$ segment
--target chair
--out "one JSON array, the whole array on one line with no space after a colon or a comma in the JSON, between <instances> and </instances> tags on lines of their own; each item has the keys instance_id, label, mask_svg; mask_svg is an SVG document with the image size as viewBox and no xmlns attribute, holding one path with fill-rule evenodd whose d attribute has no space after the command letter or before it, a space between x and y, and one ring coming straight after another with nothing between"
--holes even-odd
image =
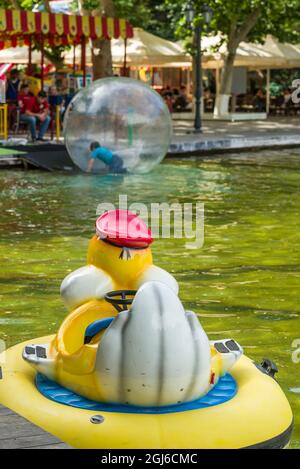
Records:
<instances>
[{"instance_id":1,"label":"chair","mask_svg":"<svg viewBox=\"0 0 300 469\"><path fill-rule=\"evenodd\" d=\"M10 125L9 129L10 128L11 132L15 135L22 133L26 134L26 138L30 138L30 132L29 128L27 124L20 121L20 108L16 105L15 105L11 112L10 121L9 120Z\"/></svg>"}]
</instances>

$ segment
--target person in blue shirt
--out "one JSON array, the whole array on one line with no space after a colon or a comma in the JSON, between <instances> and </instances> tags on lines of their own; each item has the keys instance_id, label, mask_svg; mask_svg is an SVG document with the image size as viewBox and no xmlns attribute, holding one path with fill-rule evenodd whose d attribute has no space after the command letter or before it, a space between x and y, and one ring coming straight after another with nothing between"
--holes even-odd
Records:
<instances>
[{"instance_id":1,"label":"person in blue shirt","mask_svg":"<svg viewBox=\"0 0 300 469\"><path fill-rule=\"evenodd\" d=\"M87 169L87 172L91 172L94 164L95 160L99 160L103 162L108 168L110 173L126 173L127 171L123 164L123 160L117 155L112 152L112 151L105 147L100 145L99 141L95 141L91 143L90 148L91 153L90 154L90 158Z\"/></svg>"}]
</instances>

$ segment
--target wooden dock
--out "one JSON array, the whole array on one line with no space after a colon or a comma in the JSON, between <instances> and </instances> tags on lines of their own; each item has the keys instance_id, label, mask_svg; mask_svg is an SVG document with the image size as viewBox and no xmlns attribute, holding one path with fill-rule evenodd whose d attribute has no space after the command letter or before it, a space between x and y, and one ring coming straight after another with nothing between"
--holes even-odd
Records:
<instances>
[{"instance_id":1,"label":"wooden dock","mask_svg":"<svg viewBox=\"0 0 300 469\"><path fill-rule=\"evenodd\" d=\"M71 447L57 439L56 437L50 434L26 420L12 411L0 405L0 450L3 449L70 449Z\"/></svg>"}]
</instances>

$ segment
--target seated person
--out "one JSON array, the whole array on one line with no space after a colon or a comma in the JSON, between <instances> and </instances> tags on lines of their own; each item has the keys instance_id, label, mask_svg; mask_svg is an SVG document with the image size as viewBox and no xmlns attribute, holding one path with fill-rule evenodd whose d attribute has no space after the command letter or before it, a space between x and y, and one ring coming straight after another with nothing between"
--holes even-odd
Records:
<instances>
[{"instance_id":1,"label":"seated person","mask_svg":"<svg viewBox=\"0 0 300 469\"><path fill-rule=\"evenodd\" d=\"M260 87L257 91L253 101L254 106L256 111L261 112L265 111L266 98L262 89Z\"/></svg>"},{"instance_id":2,"label":"seated person","mask_svg":"<svg viewBox=\"0 0 300 469\"><path fill-rule=\"evenodd\" d=\"M173 93L169 85L167 85L165 89L164 87L161 91L161 95L164 97L168 97L173 98Z\"/></svg>"},{"instance_id":3,"label":"seated person","mask_svg":"<svg viewBox=\"0 0 300 469\"><path fill-rule=\"evenodd\" d=\"M49 87L48 96L48 102L50 106L53 106L62 105L63 101L63 96L58 94L56 86L52 85L54 86Z\"/></svg>"},{"instance_id":4,"label":"seated person","mask_svg":"<svg viewBox=\"0 0 300 469\"><path fill-rule=\"evenodd\" d=\"M189 110L190 108L188 99L186 91L186 88L183 84L180 88L178 97L176 99L173 107L174 111L182 111Z\"/></svg>"},{"instance_id":5,"label":"seated person","mask_svg":"<svg viewBox=\"0 0 300 469\"><path fill-rule=\"evenodd\" d=\"M44 136L48 128L50 121L49 110L49 106L47 100L46 94L44 91L40 91L37 97L32 96L29 92L29 85L22 85L20 93L18 97L18 101L20 108L20 121L28 124L31 133L31 137L33 142L37 140L41 141L45 141ZM38 136L36 138L36 128L38 121L40 124Z\"/></svg>"},{"instance_id":6,"label":"seated person","mask_svg":"<svg viewBox=\"0 0 300 469\"><path fill-rule=\"evenodd\" d=\"M289 108L292 103L291 100L292 96L290 90L287 88L286 88L283 93L282 106L282 108L287 109Z\"/></svg>"},{"instance_id":7,"label":"seated person","mask_svg":"<svg viewBox=\"0 0 300 469\"><path fill-rule=\"evenodd\" d=\"M164 100L169 110L169 112L173 112L173 100L171 96L167 95L165 95L164 98Z\"/></svg>"},{"instance_id":8,"label":"seated person","mask_svg":"<svg viewBox=\"0 0 300 469\"><path fill-rule=\"evenodd\" d=\"M126 173L127 169L123 165L123 160L117 155L107 148L100 145L99 141L95 141L91 143L90 148L91 153L90 154L90 158L87 169L87 172L91 172L94 164L95 160L99 160L103 162L108 168L110 173Z\"/></svg>"}]
</instances>

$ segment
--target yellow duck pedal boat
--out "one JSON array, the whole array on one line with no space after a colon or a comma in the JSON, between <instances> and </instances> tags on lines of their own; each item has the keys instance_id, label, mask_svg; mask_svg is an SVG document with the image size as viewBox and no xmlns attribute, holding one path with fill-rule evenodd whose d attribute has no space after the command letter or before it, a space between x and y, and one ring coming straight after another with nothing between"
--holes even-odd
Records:
<instances>
[{"instance_id":1,"label":"yellow duck pedal boat","mask_svg":"<svg viewBox=\"0 0 300 469\"><path fill-rule=\"evenodd\" d=\"M62 298L69 312L56 335L40 338L14 346L0 355L0 403L9 408L76 448L156 448L160 449L193 448L217 449L236 448L283 448L288 446L293 426L293 417L288 401L274 377L277 368L269 360L258 366L245 356L240 345L231 338L210 342L195 312L185 310L179 298L177 282L169 273L153 264L150 245L153 240L150 230L137 215L127 211L110 211L99 217L96 223L96 234L89 243L87 265L68 275L63 281L61 287Z\"/></svg>"},{"instance_id":2,"label":"yellow duck pedal boat","mask_svg":"<svg viewBox=\"0 0 300 469\"><path fill-rule=\"evenodd\" d=\"M32 367L20 358L27 342L15 346L2 354L0 361L2 365L2 378L0 382L0 402L17 413L76 448L201 448L212 449L253 447L258 448L282 448L287 446L291 437L293 417L288 401L277 382L271 377L259 370L249 358L242 356L231 370L231 375L237 386L237 392L233 398L222 404L192 410L150 414L123 412L101 410L101 404L97 410L83 409L56 402L42 394L36 386L36 373ZM48 343L54 338L50 336L37 339L30 343Z\"/></svg>"}]
</instances>

